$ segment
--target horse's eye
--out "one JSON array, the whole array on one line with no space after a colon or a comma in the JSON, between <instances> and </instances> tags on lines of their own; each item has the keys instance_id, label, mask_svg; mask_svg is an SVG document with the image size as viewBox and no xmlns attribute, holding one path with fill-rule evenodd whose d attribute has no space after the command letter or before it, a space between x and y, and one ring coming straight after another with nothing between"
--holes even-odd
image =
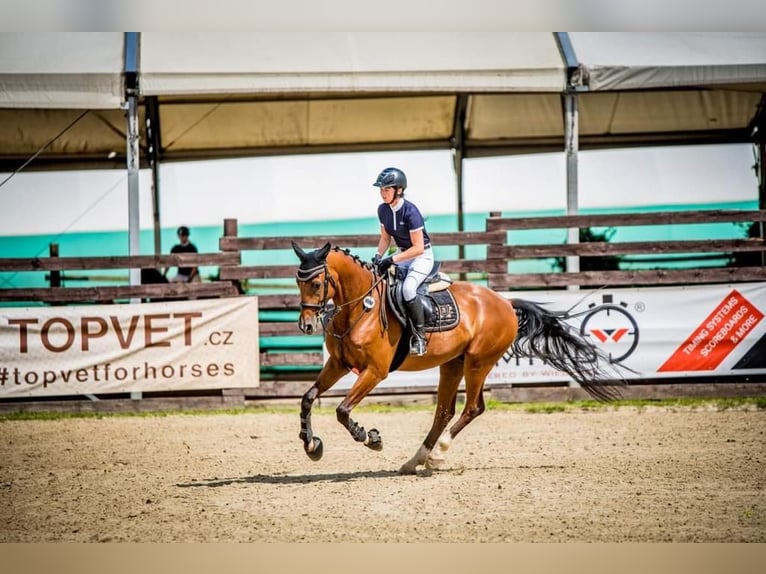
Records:
<instances>
[{"instance_id":1,"label":"horse's eye","mask_svg":"<svg viewBox=\"0 0 766 574\"><path fill-rule=\"evenodd\" d=\"M312 287L314 291L314 292L318 292L321 286L321 282L317 281L312 281Z\"/></svg>"}]
</instances>

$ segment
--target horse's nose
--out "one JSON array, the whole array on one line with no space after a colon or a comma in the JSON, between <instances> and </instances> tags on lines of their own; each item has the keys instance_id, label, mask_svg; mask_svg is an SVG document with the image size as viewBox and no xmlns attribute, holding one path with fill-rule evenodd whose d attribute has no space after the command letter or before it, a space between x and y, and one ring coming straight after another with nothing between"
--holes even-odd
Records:
<instances>
[{"instance_id":1,"label":"horse's nose","mask_svg":"<svg viewBox=\"0 0 766 574\"><path fill-rule=\"evenodd\" d=\"M299 329L305 334L310 335L314 333L315 327L312 320L306 320L302 315L298 322Z\"/></svg>"}]
</instances>

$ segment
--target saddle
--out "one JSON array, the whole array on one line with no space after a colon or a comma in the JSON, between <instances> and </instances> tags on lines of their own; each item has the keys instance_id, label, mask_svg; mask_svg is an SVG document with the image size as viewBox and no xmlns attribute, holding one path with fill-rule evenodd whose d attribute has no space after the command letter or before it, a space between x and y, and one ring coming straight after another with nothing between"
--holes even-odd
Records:
<instances>
[{"instance_id":1,"label":"saddle","mask_svg":"<svg viewBox=\"0 0 766 574\"><path fill-rule=\"evenodd\" d=\"M431 270L426 278L417 289L417 295L421 300L423 304L425 320L424 331L429 332L438 332L451 330L460 322L459 309L451 292L448 288L452 283L452 279L440 270L441 262L435 262ZM387 299L390 307L399 322L408 328L408 317L402 293L403 281L407 273L407 269L396 267L389 271L389 277L387 293Z\"/></svg>"}]
</instances>

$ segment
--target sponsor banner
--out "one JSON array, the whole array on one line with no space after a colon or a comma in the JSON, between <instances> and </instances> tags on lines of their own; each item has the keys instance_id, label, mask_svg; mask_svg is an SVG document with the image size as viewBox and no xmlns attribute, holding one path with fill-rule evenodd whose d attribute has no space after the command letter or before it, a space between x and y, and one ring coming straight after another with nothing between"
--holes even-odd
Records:
<instances>
[{"instance_id":1,"label":"sponsor banner","mask_svg":"<svg viewBox=\"0 0 766 574\"><path fill-rule=\"evenodd\" d=\"M256 297L231 298L133 304L80 306L0 308L0 398L27 396L50 396L123 392L207 389L257 386L259 381L258 342L258 302Z\"/></svg>"},{"instance_id":2,"label":"sponsor banner","mask_svg":"<svg viewBox=\"0 0 766 574\"><path fill-rule=\"evenodd\" d=\"M734 288L693 331L681 344L671 356L658 370L667 372L715 370L754 331L764 316L760 309Z\"/></svg>"},{"instance_id":3,"label":"sponsor banner","mask_svg":"<svg viewBox=\"0 0 766 574\"><path fill-rule=\"evenodd\" d=\"M709 375L725 375L766 372L763 335L766 330L763 313L766 308L766 283L623 289L602 289L597 291L525 292L504 294L509 298L518 297L548 303L549 308L583 314L569 322L579 332L609 355L614 363L628 367L636 373L624 371L625 378L656 378ZM487 384L523 382L568 381L568 376L553 369L538 359L518 359L507 353L488 377ZM746 364L741 361L748 353L762 357Z\"/></svg>"},{"instance_id":4,"label":"sponsor banner","mask_svg":"<svg viewBox=\"0 0 766 574\"><path fill-rule=\"evenodd\" d=\"M732 285L612 289L569 291L531 291L502 293L505 297L532 300L554 311L569 310L578 317L568 322L575 330L610 356L613 362L631 368L635 373L625 371L625 378L663 378L684 376L750 374L766 373L766 283L744 283ZM537 358L518 358L509 351L498 362L487 378L486 386L525 383L560 382L570 381L569 377ZM437 385L439 376L438 368L420 372L394 372L379 386L388 388ZM349 388L356 376L349 374L340 381L339 386Z\"/></svg>"}]
</instances>

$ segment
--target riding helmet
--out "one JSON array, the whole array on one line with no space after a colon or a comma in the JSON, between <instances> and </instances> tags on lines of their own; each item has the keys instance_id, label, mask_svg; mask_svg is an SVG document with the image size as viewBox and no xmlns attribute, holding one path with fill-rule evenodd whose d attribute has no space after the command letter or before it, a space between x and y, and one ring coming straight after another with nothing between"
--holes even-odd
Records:
<instances>
[{"instance_id":1,"label":"riding helmet","mask_svg":"<svg viewBox=\"0 0 766 574\"><path fill-rule=\"evenodd\" d=\"M406 176L402 170L394 167L387 167L381 171L373 185L376 187L394 187L396 188L401 187L403 191L407 186L407 181Z\"/></svg>"}]
</instances>

